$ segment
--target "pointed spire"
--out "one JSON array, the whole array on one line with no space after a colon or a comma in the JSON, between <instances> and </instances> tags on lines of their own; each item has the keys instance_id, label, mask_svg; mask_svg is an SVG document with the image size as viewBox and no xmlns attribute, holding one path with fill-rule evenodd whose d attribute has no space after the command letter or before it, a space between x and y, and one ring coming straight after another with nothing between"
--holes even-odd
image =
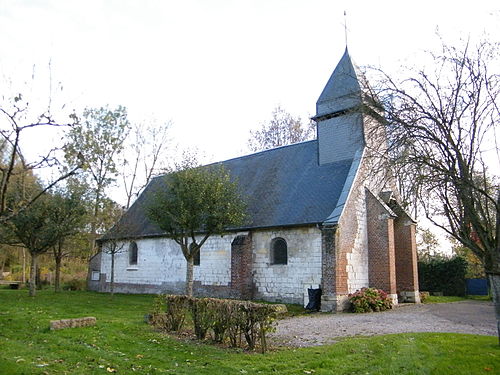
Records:
<instances>
[{"instance_id":1,"label":"pointed spire","mask_svg":"<svg viewBox=\"0 0 500 375\"><path fill-rule=\"evenodd\" d=\"M349 55L347 47L346 48L344 54L335 69L322 92L317 102L317 112L315 118L326 116L357 106L361 103L361 92L358 69L353 63Z\"/></svg>"}]
</instances>

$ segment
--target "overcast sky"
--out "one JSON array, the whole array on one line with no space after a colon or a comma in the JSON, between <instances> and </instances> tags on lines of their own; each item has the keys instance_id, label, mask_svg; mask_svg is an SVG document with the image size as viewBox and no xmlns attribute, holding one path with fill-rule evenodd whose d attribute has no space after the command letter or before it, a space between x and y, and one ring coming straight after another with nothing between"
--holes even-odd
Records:
<instances>
[{"instance_id":1,"label":"overcast sky","mask_svg":"<svg viewBox=\"0 0 500 375\"><path fill-rule=\"evenodd\" d=\"M347 43L351 55L357 64L379 66L390 73L403 64L419 65L422 50L436 50L440 44L436 31L449 43L456 43L459 38L476 40L484 35L496 41L500 41L500 2L496 0L463 1L427 0L416 1L260 0L181 0L175 1L135 0L0 0L0 95L33 91L35 104L44 104L51 90L53 112L58 115L58 105L79 112L85 107L112 106L127 106L131 121L146 122L152 119L173 122L171 137L182 147L196 147L206 155L204 162L223 160L248 153L246 147L249 131L270 118L272 110L278 105L304 119L315 114L315 103L346 47L345 19L347 22ZM33 151L41 146L50 147L54 137L45 131L33 134L28 145ZM64 91L57 91L60 82ZM53 79L49 86L49 71Z\"/></svg>"},{"instance_id":2,"label":"overcast sky","mask_svg":"<svg viewBox=\"0 0 500 375\"><path fill-rule=\"evenodd\" d=\"M437 47L440 43L435 33L438 28L445 40L454 41L459 37L478 37L486 31L492 39L500 40L500 6L498 1L343 1L255 0L251 1L209 0L150 1L146 0L86 1L57 0L0 0L0 72L5 80L11 80L15 91L20 82L29 81L34 67L39 89L48 94L47 74L51 63L52 89L61 81L64 91L53 93L54 100L78 111L87 106L126 105L133 121L147 121L152 118L174 122L172 135L177 143L186 146L196 146L208 156L206 161L223 160L245 153L249 130L270 118L273 108L280 105L293 114L305 118L314 114L316 101L345 48L344 9L347 13L348 45L352 58L360 65L378 65L391 71L403 63L413 64L420 51Z\"/></svg>"}]
</instances>

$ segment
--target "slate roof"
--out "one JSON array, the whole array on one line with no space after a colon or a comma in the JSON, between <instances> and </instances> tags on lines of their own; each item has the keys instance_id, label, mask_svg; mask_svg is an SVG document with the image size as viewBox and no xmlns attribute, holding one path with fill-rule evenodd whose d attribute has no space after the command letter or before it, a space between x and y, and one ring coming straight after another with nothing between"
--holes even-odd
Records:
<instances>
[{"instance_id":1,"label":"slate roof","mask_svg":"<svg viewBox=\"0 0 500 375\"><path fill-rule=\"evenodd\" d=\"M340 112L347 109L355 107L361 104L361 94L360 79L362 75L357 67L353 62L346 47L345 52L329 79L316 103L316 119L334 113Z\"/></svg>"},{"instance_id":2,"label":"slate roof","mask_svg":"<svg viewBox=\"0 0 500 375\"><path fill-rule=\"evenodd\" d=\"M248 207L248 223L240 228L231 228L237 230L304 225L323 223L335 210L339 211L338 204L343 205L341 194L344 190L349 190L352 179L347 177L352 173L352 166L358 167L354 160L345 160L320 166L318 162L318 142L314 140L269 150L225 161L217 164L222 164L238 182L239 187ZM153 179L144 191L123 217L126 223L132 223L126 237L130 238L156 236L162 235L162 231L146 217L145 212L148 196L160 187L162 175Z\"/></svg>"}]
</instances>

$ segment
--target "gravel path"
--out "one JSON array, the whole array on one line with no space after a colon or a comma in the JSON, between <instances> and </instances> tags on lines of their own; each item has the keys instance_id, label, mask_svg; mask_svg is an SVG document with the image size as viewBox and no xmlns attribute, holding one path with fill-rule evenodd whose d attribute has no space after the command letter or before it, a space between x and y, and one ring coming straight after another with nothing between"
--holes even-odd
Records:
<instances>
[{"instance_id":1,"label":"gravel path","mask_svg":"<svg viewBox=\"0 0 500 375\"><path fill-rule=\"evenodd\" d=\"M279 321L277 331L269 336L276 345L295 346L299 347L321 345L335 342L337 338L358 335L367 336L411 332L444 332L465 333L485 335L497 335L493 303L477 301L462 301L460 302L435 304L403 305L388 311L383 312L362 314L345 313L331 314L317 313L305 316L290 318Z\"/></svg>"}]
</instances>

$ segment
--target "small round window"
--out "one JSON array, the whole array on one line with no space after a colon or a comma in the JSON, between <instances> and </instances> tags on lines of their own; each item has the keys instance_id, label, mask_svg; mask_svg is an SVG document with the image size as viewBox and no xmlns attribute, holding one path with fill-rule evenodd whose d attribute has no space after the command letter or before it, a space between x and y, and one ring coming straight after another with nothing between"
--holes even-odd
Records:
<instances>
[{"instance_id":1,"label":"small round window","mask_svg":"<svg viewBox=\"0 0 500 375\"><path fill-rule=\"evenodd\" d=\"M286 265L287 263L287 245L286 241L282 238L276 238L272 240L271 245L271 258L272 264L282 265Z\"/></svg>"}]
</instances>

